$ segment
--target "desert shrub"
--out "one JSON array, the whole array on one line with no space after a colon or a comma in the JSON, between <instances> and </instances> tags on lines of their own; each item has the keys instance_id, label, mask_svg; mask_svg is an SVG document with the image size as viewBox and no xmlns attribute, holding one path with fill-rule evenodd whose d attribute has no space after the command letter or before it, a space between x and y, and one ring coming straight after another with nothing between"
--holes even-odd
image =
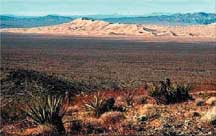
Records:
<instances>
[{"instance_id":1,"label":"desert shrub","mask_svg":"<svg viewBox=\"0 0 216 136\"><path fill-rule=\"evenodd\" d=\"M60 133L65 133L65 129L63 124L62 119L66 111L68 105L65 103L67 100L60 96L54 96L46 95L46 96L38 98L35 98L35 100L32 104L27 106L27 109L24 110L28 117L29 117L37 124L50 124L56 127L57 131Z\"/></svg>"},{"instance_id":2,"label":"desert shrub","mask_svg":"<svg viewBox=\"0 0 216 136\"><path fill-rule=\"evenodd\" d=\"M160 83L158 85L154 84L149 85L148 88L148 89L150 96L154 97L158 103L169 104L178 102L182 102L193 98L192 97L189 93L192 89L192 86L189 84L177 84L171 83L170 79L166 79L166 81L160 81Z\"/></svg>"},{"instance_id":3,"label":"desert shrub","mask_svg":"<svg viewBox=\"0 0 216 136\"><path fill-rule=\"evenodd\" d=\"M87 111L91 111L96 117L98 117L105 112L112 110L115 102L114 98L111 98L106 100L103 98L104 97L99 94L101 93L96 93L98 94L94 95L93 99L92 99L89 101L85 103L85 109L86 107Z\"/></svg>"},{"instance_id":4,"label":"desert shrub","mask_svg":"<svg viewBox=\"0 0 216 136\"><path fill-rule=\"evenodd\" d=\"M135 91L129 90L128 90L124 92L124 97L127 104L127 106L133 106L134 101Z\"/></svg>"}]
</instances>

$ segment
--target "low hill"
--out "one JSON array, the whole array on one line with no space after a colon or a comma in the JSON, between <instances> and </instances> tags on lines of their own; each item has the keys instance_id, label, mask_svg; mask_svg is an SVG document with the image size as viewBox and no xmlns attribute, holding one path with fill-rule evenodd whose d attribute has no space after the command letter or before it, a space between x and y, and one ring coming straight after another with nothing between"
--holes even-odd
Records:
<instances>
[{"instance_id":1,"label":"low hill","mask_svg":"<svg viewBox=\"0 0 216 136\"><path fill-rule=\"evenodd\" d=\"M161 39L162 37L170 39L178 38L181 39L189 38L193 39L208 38L215 40L215 30L216 24L204 25L181 26L173 26L153 25L149 25L127 24L111 23L103 21L98 20L94 20L83 18L79 19L77 19L72 21L68 23L64 23L59 25L47 26L43 27L27 28L17 28L5 29L1 29L1 32L24 33L47 34L58 35L62 35L85 36L89 36L93 37L102 36L113 36L117 37L121 36L132 37L151 38L158 37Z\"/></svg>"},{"instance_id":2,"label":"low hill","mask_svg":"<svg viewBox=\"0 0 216 136\"><path fill-rule=\"evenodd\" d=\"M42 93L64 95L67 90L71 95L79 94L82 91L84 91L88 90L88 86L80 83L70 82L66 80L60 79L54 76L47 75L47 74L31 70L25 70L19 69L17 70L10 70L5 77L6 78L1 79L1 92L3 96L14 97L25 96Z\"/></svg>"}]
</instances>

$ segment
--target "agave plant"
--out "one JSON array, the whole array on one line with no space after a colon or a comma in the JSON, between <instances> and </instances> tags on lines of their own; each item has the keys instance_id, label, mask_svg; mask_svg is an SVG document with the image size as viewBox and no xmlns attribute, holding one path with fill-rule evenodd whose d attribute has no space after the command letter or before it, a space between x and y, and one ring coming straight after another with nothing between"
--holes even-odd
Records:
<instances>
[{"instance_id":1,"label":"agave plant","mask_svg":"<svg viewBox=\"0 0 216 136\"><path fill-rule=\"evenodd\" d=\"M25 110L26 113L28 117L29 117L37 124L50 124L54 126L55 126L59 133L65 133L65 129L63 124L62 119L66 111L68 104L67 102L65 105L65 100L63 97L59 96L52 96L48 95L39 99L35 99L35 100L32 104L27 106L27 110Z\"/></svg>"},{"instance_id":2,"label":"agave plant","mask_svg":"<svg viewBox=\"0 0 216 136\"><path fill-rule=\"evenodd\" d=\"M93 96L95 97L87 103L85 105L86 109L89 111L93 112L96 117L98 117L104 112L104 108L105 100L101 97L103 96L100 96L99 92L98 94Z\"/></svg>"}]
</instances>

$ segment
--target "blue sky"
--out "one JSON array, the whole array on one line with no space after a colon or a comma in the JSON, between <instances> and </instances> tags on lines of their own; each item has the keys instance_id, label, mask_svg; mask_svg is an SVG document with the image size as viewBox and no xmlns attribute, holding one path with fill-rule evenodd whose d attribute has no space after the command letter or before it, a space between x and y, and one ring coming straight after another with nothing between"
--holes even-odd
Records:
<instances>
[{"instance_id":1,"label":"blue sky","mask_svg":"<svg viewBox=\"0 0 216 136\"><path fill-rule=\"evenodd\" d=\"M0 14L7 14L20 15L33 16L53 14L64 15L109 15L113 14L126 15L147 15L153 13L177 13L200 12L212 12L210 13L216 12L216 0L0 0L1 7L0 8Z\"/></svg>"}]
</instances>

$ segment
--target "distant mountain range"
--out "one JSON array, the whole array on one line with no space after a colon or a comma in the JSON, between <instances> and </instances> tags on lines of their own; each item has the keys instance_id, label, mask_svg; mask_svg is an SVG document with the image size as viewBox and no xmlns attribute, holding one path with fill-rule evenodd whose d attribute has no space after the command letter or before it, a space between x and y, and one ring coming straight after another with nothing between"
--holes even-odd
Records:
<instances>
[{"instance_id":1,"label":"distant mountain range","mask_svg":"<svg viewBox=\"0 0 216 136\"><path fill-rule=\"evenodd\" d=\"M216 14L212 13L206 13L200 12L198 13L193 13L179 14L165 15L145 16L125 16L127 17L121 16L116 16L112 17L111 15L97 16L84 16L85 17L92 19L97 19L113 23L137 24L150 24L171 25L186 25L203 24L207 24L216 23ZM70 22L75 19L83 17L83 16L73 16L69 16L71 17L66 16L50 15L42 17L25 17L6 15L0 15L0 28L25 28L43 26L55 25Z\"/></svg>"},{"instance_id":2,"label":"distant mountain range","mask_svg":"<svg viewBox=\"0 0 216 136\"><path fill-rule=\"evenodd\" d=\"M140 24L157 24L174 25L185 25L202 24L208 24L215 23L216 21L216 14L212 13L207 13L199 12L201 13L196 13L190 14L192 13L182 14L164 15L155 16L139 17L132 17L114 18L109 18L103 19L106 21L114 23L119 23Z\"/></svg>"},{"instance_id":3,"label":"distant mountain range","mask_svg":"<svg viewBox=\"0 0 216 136\"><path fill-rule=\"evenodd\" d=\"M3 28L27 28L31 27L46 26L60 24L68 22L69 22L74 19L70 17L57 16L55 15L50 15L42 17L23 17L13 16L1 15L0 18L0 27Z\"/></svg>"}]
</instances>

